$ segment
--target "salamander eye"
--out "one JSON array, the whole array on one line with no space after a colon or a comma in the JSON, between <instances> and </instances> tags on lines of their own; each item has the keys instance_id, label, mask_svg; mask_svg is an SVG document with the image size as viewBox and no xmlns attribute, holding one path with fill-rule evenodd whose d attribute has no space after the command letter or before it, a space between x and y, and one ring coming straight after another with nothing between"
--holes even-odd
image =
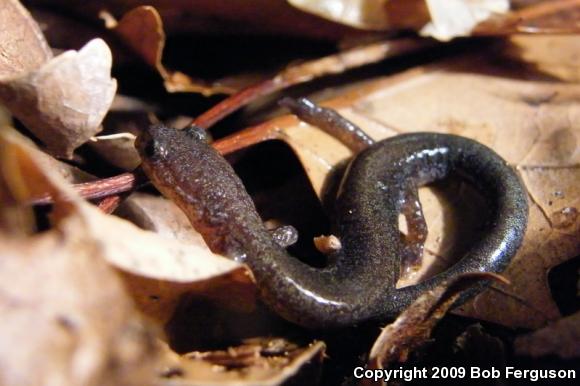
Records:
<instances>
[{"instance_id":1,"label":"salamander eye","mask_svg":"<svg viewBox=\"0 0 580 386\"><path fill-rule=\"evenodd\" d=\"M209 143L211 142L211 138L208 132L204 129L200 127L196 126L190 126L185 129L184 129L187 135L192 138L196 140L204 142Z\"/></svg>"},{"instance_id":2,"label":"salamander eye","mask_svg":"<svg viewBox=\"0 0 580 386\"><path fill-rule=\"evenodd\" d=\"M148 140L143 149L143 151L146 157L151 158L152 158L155 156L156 148L154 142L155 141L150 140L149 142Z\"/></svg>"}]
</instances>

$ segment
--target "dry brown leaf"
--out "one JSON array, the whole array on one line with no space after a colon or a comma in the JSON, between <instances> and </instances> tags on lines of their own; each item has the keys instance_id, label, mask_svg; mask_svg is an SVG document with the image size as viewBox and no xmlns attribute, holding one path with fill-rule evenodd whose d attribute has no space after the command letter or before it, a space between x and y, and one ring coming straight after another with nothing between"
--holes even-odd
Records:
<instances>
[{"instance_id":1,"label":"dry brown leaf","mask_svg":"<svg viewBox=\"0 0 580 386\"><path fill-rule=\"evenodd\" d=\"M580 130L577 117L580 113L580 85L546 81L518 80L519 75L496 65L493 58L474 56L449 64L414 69L398 75L366 82L325 104L336 109L344 116L360 126L374 138L379 139L405 132L434 131L456 134L472 138L492 148L518 169L530 195L530 218L524 244L504 274L513 283L510 287L496 285L475 298L463 308L463 314L506 325L536 328L559 318L560 314L551 296L546 274L549 269L580 254L579 220L576 209L579 205L580 195L578 188L580 154L576 151ZM317 194L322 197L326 178L335 166L346 161L350 156L349 150L334 138L290 116L284 116L239 133L215 144L219 149L238 148L267 139L279 139L286 142L298 156ZM463 237L453 228L460 228L460 232L476 232L478 224L476 212L475 221L452 225L457 217L449 214L450 208L473 208L465 213L474 212L472 198L460 184L445 196L426 187L419 191L429 230L423 267L414 280L429 272L437 272L449 265L454 243Z\"/></svg>"},{"instance_id":2,"label":"dry brown leaf","mask_svg":"<svg viewBox=\"0 0 580 386\"><path fill-rule=\"evenodd\" d=\"M574 314L563 318L553 324L531 333L517 337L514 344L515 352L518 355L536 357L556 355L563 359L575 359L580 358L580 311Z\"/></svg>"},{"instance_id":3,"label":"dry brown leaf","mask_svg":"<svg viewBox=\"0 0 580 386\"><path fill-rule=\"evenodd\" d=\"M116 81L110 78L111 60L111 53L105 42L97 38L88 43L79 51L68 51L46 62L41 67L29 71L26 67L19 71L0 78L0 99L17 118L46 145L53 154L71 159L73 151L100 130L100 124L109 108L116 90ZM24 50L18 56L26 56L28 51Z\"/></svg>"},{"instance_id":4,"label":"dry brown leaf","mask_svg":"<svg viewBox=\"0 0 580 386\"><path fill-rule=\"evenodd\" d=\"M424 344L431 334L432 329L447 312L460 295L462 291L482 280L489 280L504 281L499 275L486 273L476 273L472 274L466 274L450 282L443 283L432 290L423 294L412 303L404 312L399 315L395 321L384 328L371 349L369 356L367 367L371 369L382 369L399 362L405 362L411 352ZM364 385L376 384L376 380L362 378L359 384ZM383 386L386 382L381 378L380 382Z\"/></svg>"},{"instance_id":5,"label":"dry brown leaf","mask_svg":"<svg viewBox=\"0 0 580 386\"><path fill-rule=\"evenodd\" d=\"M223 93L229 94L238 90L228 86L219 81L210 84L200 79L195 79L181 72L168 70L162 63L162 56L166 38L162 18L153 6L140 6L126 13L119 22L108 23L110 28L138 55L150 66L156 69L164 81L165 88L169 92L196 92L208 96Z\"/></svg>"},{"instance_id":6,"label":"dry brown leaf","mask_svg":"<svg viewBox=\"0 0 580 386\"><path fill-rule=\"evenodd\" d=\"M205 247L188 244L137 228L134 224L115 216L107 215L81 199L57 176L50 170L42 168L38 160L38 151L24 144L22 139L11 131L2 133L4 151L12 151L12 172L26 177L23 183L27 191L20 194L20 202L38 196L40 191L49 192L55 199L54 211L52 219L56 227L66 235L75 235L98 245L99 256L121 271L127 286L140 307L150 316L162 321L168 320L182 295L194 291L202 292L208 291L212 297L214 289L224 287L224 282L231 282L234 287L243 289L238 296L231 296L239 302L243 299L248 303L253 301L253 286L245 268L238 263L212 253ZM48 179L52 182L50 186L36 182Z\"/></svg>"},{"instance_id":7,"label":"dry brown leaf","mask_svg":"<svg viewBox=\"0 0 580 386\"><path fill-rule=\"evenodd\" d=\"M0 25L2 25L0 32L0 79L7 78L38 69L46 62L52 58L52 53L39 27L25 8L16 0L0 0L0 7L1 11L0 16Z\"/></svg>"},{"instance_id":8,"label":"dry brown leaf","mask_svg":"<svg viewBox=\"0 0 580 386\"><path fill-rule=\"evenodd\" d=\"M320 376L321 364L324 357L325 345L321 342L315 342L306 347L300 347L281 338L258 338L245 341L241 346L231 347L224 351L198 352L190 353L180 356L166 348L159 381L160 385L171 385L198 386L211 384L230 385L276 386L285 384L308 385L318 385Z\"/></svg>"}]
</instances>

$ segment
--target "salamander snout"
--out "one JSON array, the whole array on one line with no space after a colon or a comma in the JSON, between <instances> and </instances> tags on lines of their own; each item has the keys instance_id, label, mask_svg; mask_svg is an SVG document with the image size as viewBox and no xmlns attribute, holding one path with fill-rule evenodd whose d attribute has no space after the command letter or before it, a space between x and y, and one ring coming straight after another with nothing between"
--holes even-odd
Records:
<instances>
[{"instance_id":1,"label":"salamander snout","mask_svg":"<svg viewBox=\"0 0 580 386\"><path fill-rule=\"evenodd\" d=\"M145 158L152 159L155 155L155 140L152 131L154 128L153 126L142 131L137 137L135 142L135 146L141 158Z\"/></svg>"}]
</instances>

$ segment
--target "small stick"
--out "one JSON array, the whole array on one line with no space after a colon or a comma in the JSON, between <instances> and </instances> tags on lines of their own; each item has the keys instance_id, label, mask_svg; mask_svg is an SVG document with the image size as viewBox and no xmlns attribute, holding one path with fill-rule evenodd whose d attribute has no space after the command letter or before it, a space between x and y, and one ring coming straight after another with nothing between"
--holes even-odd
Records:
<instances>
[{"instance_id":1,"label":"small stick","mask_svg":"<svg viewBox=\"0 0 580 386\"><path fill-rule=\"evenodd\" d=\"M135 189L143 184L146 180L144 176L138 171L124 173L111 177L88 182L74 184L73 187L80 196L88 200L102 198L115 195ZM54 201L50 194L47 193L40 197L31 200L31 204L36 205L41 205L52 204Z\"/></svg>"},{"instance_id":2,"label":"small stick","mask_svg":"<svg viewBox=\"0 0 580 386\"><path fill-rule=\"evenodd\" d=\"M121 196L119 195L115 195L107 197L106 197L100 201L97 205L98 208L103 212L107 214L111 214L118 207L121 202Z\"/></svg>"}]
</instances>

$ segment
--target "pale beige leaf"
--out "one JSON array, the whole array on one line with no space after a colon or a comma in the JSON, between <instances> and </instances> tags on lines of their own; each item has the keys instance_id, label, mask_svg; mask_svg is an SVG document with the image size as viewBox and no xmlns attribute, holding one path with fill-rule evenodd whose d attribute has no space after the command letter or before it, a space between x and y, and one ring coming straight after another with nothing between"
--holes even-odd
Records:
<instances>
[{"instance_id":1,"label":"pale beige leaf","mask_svg":"<svg viewBox=\"0 0 580 386\"><path fill-rule=\"evenodd\" d=\"M100 130L100 124L109 108L116 90L116 81L110 78L111 60L111 53L105 42L100 39L94 39L78 51L68 51L52 59L36 70L0 79L0 99L16 117L56 155L70 158L74 149L81 145Z\"/></svg>"}]
</instances>

